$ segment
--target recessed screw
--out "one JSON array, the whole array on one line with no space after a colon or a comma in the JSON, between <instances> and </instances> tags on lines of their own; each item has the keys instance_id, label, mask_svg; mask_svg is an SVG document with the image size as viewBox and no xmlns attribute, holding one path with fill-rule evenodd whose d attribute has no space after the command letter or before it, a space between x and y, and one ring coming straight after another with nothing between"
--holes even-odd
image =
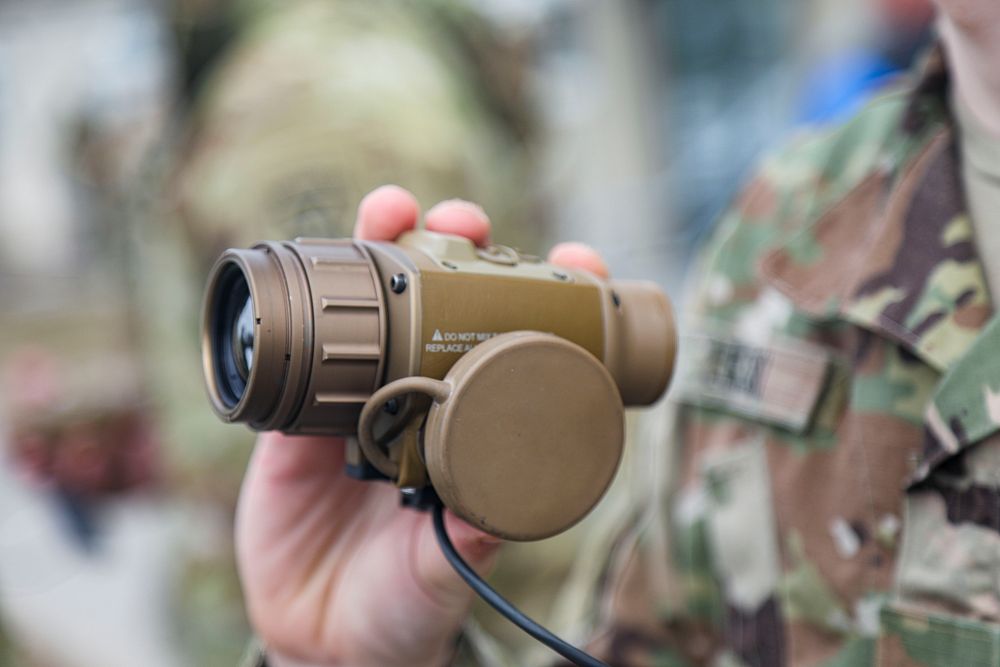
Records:
<instances>
[{"instance_id":1,"label":"recessed screw","mask_svg":"<svg viewBox=\"0 0 1000 667\"><path fill-rule=\"evenodd\" d=\"M399 294L405 291L408 283L405 274L399 273L392 276L390 280L390 288L393 293Z\"/></svg>"},{"instance_id":2,"label":"recessed screw","mask_svg":"<svg viewBox=\"0 0 1000 667\"><path fill-rule=\"evenodd\" d=\"M558 271L554 271L553 276L557 279L561 281L567 281L569 278L568 274Z\"/></svg>"},{"instance_id":3,"label":"recessed screw","mask_svg":"<svg viewBox=\"0 0 1000 667\"><path fill-rule=\"evenodd\" d=\"M621 301L619 296L617 292L613 291L611 293L611 298L614 305L618 309L621 305Z\"/></svg>"},{"instance_id":4,"label":"recessed screw","mask_svg":"<svg viewBox=\"0 0 1000 667\"><path fill-rule=\"evenodd\" d=\"M453 263L449 261L442 261L442 265L447 268L453 270L457 270L458 266Z\"/></svg>"},{"instance_id":5,"label":"recessed screw","mask_svg":"<svg viewBox=\"0 0 1000 667\"><path fill-rule=\"evenodd\" d=\"M391 415L396 415L399 411L399 403L397 398L391 398L386 402L384 406L384 410Z\"/></svg>"}]
</instances>

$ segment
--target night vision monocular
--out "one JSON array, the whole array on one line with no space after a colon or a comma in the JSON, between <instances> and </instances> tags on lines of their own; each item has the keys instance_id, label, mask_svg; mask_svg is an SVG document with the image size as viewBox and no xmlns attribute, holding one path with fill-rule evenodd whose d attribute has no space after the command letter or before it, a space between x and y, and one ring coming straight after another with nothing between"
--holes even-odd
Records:
<instances>
[{"instance_id":1,"label":"night vision monocular","mask_svg":"<svg viewBox=\"0 0 1000 667\"><path fill-rule=\"evenodd\" d=\"M251 249L228 249L212 268L202 317L203 365L213 408L225 421L246 423L253 429L299 434L348 436L348 463L356 476L387 478L405 490L431 486L446 505L467 521L505 540L535 540L562 532L588 513L606 490L621 458L624 435L623 405L647 405L660 398L672 373L676 339L670 303L655 283L602 280L587 272L552 265L504 246L478 247L463 237L414 230L395 242L313 239L260 243Z\"/></svg>"},{"instance_id":2,"label":"night vision monocular","mask_svg":"<svg viewBox=\"0 0 1000 667\"><path fill-rule=\"evenodd\" d=\"M524 541L541 539L564 531L585 516L605 493L620 463L624 439L624 406L649 405L662 395L672 374L677 339L670 304L664 293L651 282L605 280L583 271L553 265L505 246L478 247L463 237L414 230L392 242L316 239L260 243L249 249L228 249L212 268L204 304L202 328L203 366L212 405L222 420L285 433L346 436L348 473L363 479L387 479L403 489L405 499L432 497L470 523L500 538Z\"/></svg>"}]
</instances>

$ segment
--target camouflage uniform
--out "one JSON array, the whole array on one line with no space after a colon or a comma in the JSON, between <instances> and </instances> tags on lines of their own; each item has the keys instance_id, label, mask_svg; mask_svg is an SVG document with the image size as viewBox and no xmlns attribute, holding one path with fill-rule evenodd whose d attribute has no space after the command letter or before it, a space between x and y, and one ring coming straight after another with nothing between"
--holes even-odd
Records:
<instances>
[{"instance_id":1,"label":"camouflage uniform","mask_svg":"<svg viewBox=\"0 0 1000 667\"><path fill-rule=\"evenodd\" d=\"M669 446L651 507L647 490L635 497L635 517L608 557L592 622L593 648L614 665L788 665L971 666L1000 664L1000 354L1000 335L966 210L942 53L936 50L925 62L915 88L890 90L843 127L796 141L765 163L723 221L707 254L680 356L686 366L674 387L672 434L643 443L650 451L635 457L647 463L665 441Z\"/></svg>"}]
</instances>

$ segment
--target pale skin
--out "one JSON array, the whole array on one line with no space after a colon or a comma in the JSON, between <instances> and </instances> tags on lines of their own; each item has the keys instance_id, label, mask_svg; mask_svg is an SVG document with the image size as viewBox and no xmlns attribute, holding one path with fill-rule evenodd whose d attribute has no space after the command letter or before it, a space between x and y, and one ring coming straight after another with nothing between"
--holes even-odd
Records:
<instances>
[{"instance_id":1,"label":"pale skin","mask_svg":"<svg viewBox=\"0 0 1000 667\"><path fill-rule=\"evenodd\" d=\"M293 438L271 433L260 437L243 485L237 519L238 562L252 625L269 648L269 661L276 667L413 667L446 665L473 595L445 561L434 540L429 516L399 507L398 492L390 485L355 481L343 475L343 442L332 438ZM940 11L939 24L958 94L988 130L1000 136L1000 3L996 0L935 0ZM390 240L416 225L421 211L412 194L388 185L369 194L359 207L356 238ZM427 229L463 235L482 245L490 241L490 223L484 211L469 202L449 201L431 208L424 217ZM501 544L450 515L447 526L461 554L480 571L488 570ZM553 249L549 261L607 276L607 266L593 250L579 244L562 244Z\"/></svg>"},{"instance_id":2,"label":"pale skin","mask_svg":"<svg viewBox=\"0 0 1000 667\"><path fill-rule=\"evenodd\" d=\"M947 52L953 83L960 98L989 132L1000 137L1000 3L995 0L934 0L939 10L938 27Z\"/></svg>"},{"instance_id":3,"label":"pale skin","mask_svg":"<svg viewBox=\"0 0 1000 667\"><path fill-rule=\"evenodd\" d=\"M269 661L276 667L319 666L377 667L446 665L473 595L444 559L432 533L430 515L399 507L399 492L390 484L355 481L344 474L344 443L338 438L290 437L270 433L260 436L242 487L236 526L238 563L250 619L259 637L268 647ZM417 224L420 212L416 199L401 187L385 186L370 193L359 206L355 237L390 241ZM482 246L490 241L490 221L480 207L455 199L435 205L423 216L426 229L465 236ZM489 570L501 542L448 515L448 529L459 551L479 572ZM607 277L607 267L595 251L580 244L567 243L555 247L548 258L555 264L580 268Z\"/></svg>"}]
</instances>

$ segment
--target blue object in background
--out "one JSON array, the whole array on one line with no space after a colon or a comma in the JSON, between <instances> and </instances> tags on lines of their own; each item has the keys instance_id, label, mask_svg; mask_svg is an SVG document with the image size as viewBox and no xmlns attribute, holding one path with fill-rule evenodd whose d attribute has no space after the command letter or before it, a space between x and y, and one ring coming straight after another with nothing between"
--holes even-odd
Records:
<instances>
[{"instance_id":1,"label":"blue object in background","mask_svg":"<svg viewBox=\"0 0 1000 667\"><path fill-rule=\"evenodd\" d=\"M859 110L868 99L900 72L900 68L875 51L857 50L840 54L822 62L810 72L805 81L797 121L806 124L827 124L845 120Z\"/></svg>"}]
</instances>

